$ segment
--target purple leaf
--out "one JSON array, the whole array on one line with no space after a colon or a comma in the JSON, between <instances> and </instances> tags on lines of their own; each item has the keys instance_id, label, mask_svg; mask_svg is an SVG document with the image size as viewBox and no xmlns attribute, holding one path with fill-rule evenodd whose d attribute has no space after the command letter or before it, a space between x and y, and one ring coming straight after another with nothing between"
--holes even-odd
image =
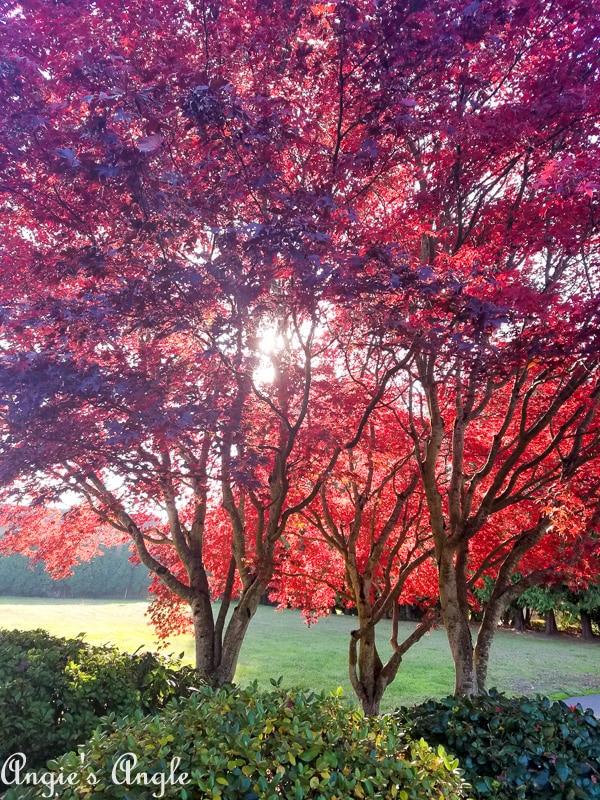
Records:
<instances>
[{"instance_id":1,"label":"purple leaf","mask_svg":"<svg viewBox=\"0 0 600 800\"><path fill-rule=\"evenodd\" d=\"M153 152L157 150L161 147L163 140L162 136L159 134L153 134L153 135L139 139L137 142L137 147L140 151L145 152Z\"/></svg>"}]
</instances>

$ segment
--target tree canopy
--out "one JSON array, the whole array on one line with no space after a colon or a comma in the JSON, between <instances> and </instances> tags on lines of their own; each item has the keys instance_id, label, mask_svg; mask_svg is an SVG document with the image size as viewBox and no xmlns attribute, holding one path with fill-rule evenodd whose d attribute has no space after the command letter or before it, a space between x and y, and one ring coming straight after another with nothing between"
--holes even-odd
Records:
<instances>
[{"instance_id":1,"label":"tree canopy","mask_svg":"<svg viewBox=\"0 0 600 800\"><path fill-rule=\"evenodd\" d=\"M500 613L512 597L517 566L524 585L595 559L599 443L598 92L599 4L557 0L289 3L284 6L265 0L140 3L102 0L56 5L34 1L6 6L0 19L0 234L2 245L0 276L0 478L5 502L42 521L36 508L78 497L92 539L106 525L134 541L140 559L160 581L157 621L170 624L163 601L177 598L193 611L199 670L220 681L231 680L248 623L268 586L294 603L321 574L363 610L350 646L351 674L366 711L375 709L404 652L396 640L391 667L382 664L374 646L374 626L404 593L438 598L457 669L456 690L468 694L484 687L491 638ZM470 592L485 573L496 580L475 650L468 627ZM210 603L216 595L223 599L216 619ZM335 551L327 576L321 565Z\"/></svg>"}]
</instances>

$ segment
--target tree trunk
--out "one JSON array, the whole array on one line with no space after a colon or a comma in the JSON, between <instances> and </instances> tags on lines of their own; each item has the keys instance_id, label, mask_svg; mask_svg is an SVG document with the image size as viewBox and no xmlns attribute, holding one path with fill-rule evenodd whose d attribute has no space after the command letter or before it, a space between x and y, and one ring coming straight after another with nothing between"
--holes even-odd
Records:
<instances>
[{"instance_id":1,"label":"tree trunk","mask_svg":"<svg viewBox=\"0 0 600 800\"><path fill-rule=\"evenodd\" d=\"M545 634L549 636L556 635L558 631L554 610L550 609L545 615Z\"/></svg>"},{"instance_id":2,"label":"tree trunk","mask_svg":"<svg viewBox=\"0 0 600 800\"><path fill-rule=\"evenodd\" d=\"M596 638L593 631L591 618L587 612L582 611L580 612L581 620L582 638L585 640L591 640Z\"/></svg>"},{"instance_id":3,"label":"tree trunk","mask_svg":"<svg viewBox=\"0 0 600 800\"><path fill-rule=\"evenodd\" d=\"M212 605L210 599L205 593L199 594L191 607L194 626L196 666L199 676L208 682L219 685L233 682L241 649L249 624L256 611L265 586L256 579L243 593L232 613L223 634L220 623L215 625Z\"/></svg>"},{"instance_id":4,"label":"tree trunk","mask_svg":"<svg viewBox=\"0 0 600 800\"><path fill-rule=\"evenodd\" d=\"M252 585L243 592L242 596L234 610L226 628L221 651L220 663L216 665L215 678L218 684L233 682L242 645L250 622L256 612L262 595L266 589L266 585L256 579Z\"/></svg>"},{"instance_id":5,"label":"tree trunk","mask_svg":"<svg viewBox=\"0 0 600 800\"><path fill-rule=\"evenodd\" d=\"M200 677L210 682L214 680L215 662L215 652L214 621L212 607L208 598L199 597L191 608L194 628L196 668Z\"/></svg>"},{"instance_id":6,"label":"tree trunk","mask_svg":"<svg viewBox=\"0 0 600 800\"><path fill-rule=\"evenodd\" d=\"M386 687L381 674L383 665L378 653L375 641L375 629L371 627L358 641L358 645L355 638L351 635L349 662L350 680L359 699L365 715L378 715L380 711L380 703ZM356 650L358 646L358 659L356 659Z\"/></svg>"},{"instance_id":7,"label":"tree trunk","mask_svg":"<svg viewBox=\"0 0 600 800\"><path fill-rule=\"evenodd\" d=\"M455 688L453 692L457 695L472 696L478 694L479 690L474 658L473 642L469 624L468 605L461 601L455 568L453 562L452 554L448 552L443 552L440 558L439 565L439 585L442 616L455 666Z\"/></svg>"},{"instance_id":8,"label":"tree trunk","mask_svg":"<svg viewBox=\"0 0 600 800\"><path fill-rule=\"evenodd\" d=\"M455 683L454 694L468 697L479 694L480 689L477 677L474 659L473 643L468 621L461 620L448 631L448 637L455 665Z\"/></svg>"},{"instance_id":9,"label":"tree trunk","mask_svg":"<svg viewBox=\"0 0 600 800\"><path fill-rule=\"evenodd\" d=\"M477 637L474 655L477 678L478 693L486 690L487 676L491 646L502 615L506 607L501 588L497 584L492 593L485 608L481 625Z\"/></svg>"},{"instance_id":10,"label":"tree trunk","mask_svg":"<svg viewBox=\"0 0 600 800\"><path fill-rule=\"evenodd\" d=\"M358 604L359 631L351 631L349 650L349 676L351 684L360 702L365 715L378 715L383 694L387 685L382 678L383 665L377 650L375 636L375 625L371 625L371 608L362 608Z\"/></svg>"},{"instance_id":11,"label":"tree trunk","mask_svg":"<svg viewBox=\"0 0 600 800\"><path fill-rule=\"evenodd\" d=\"M525 619L523 609L517 606L513 607L513 613L512 624L515 631L521 632L525 632Z\"/></svg>"}]
</instances>

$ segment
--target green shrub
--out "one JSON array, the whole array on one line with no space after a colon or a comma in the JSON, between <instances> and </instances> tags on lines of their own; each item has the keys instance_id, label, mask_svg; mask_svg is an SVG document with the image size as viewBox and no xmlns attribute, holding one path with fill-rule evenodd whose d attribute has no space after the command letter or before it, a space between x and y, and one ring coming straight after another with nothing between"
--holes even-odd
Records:
<instances>
[{"instance_id":1,"label":"green shrub","mask_svg":"<svg viewBox=\"0 0 600 800\"><path fill-rule=\"evenodd\" d=\"M0 767L9 754L23 752L27 757L28 767L44 766L48 759L62 754L89 738L100 718L112 712L120 717L141 709L146 713L152 713L161 708L172 698L189 692L188 687L199 683L195 671L189 667L181 667L176 660L148 653L132 654L123 653L112 647L95 647L78 640L52 637L46 631L0 631Z\"/></svg>"},{"instance_id":2,"label":"green shrub","mask_svg":"<svg viewBox=\"0 0 600 800\"><path fill-rule=\"evenodd\" d=\"M476 799L521 800L525 798L568 800L600 798L600 726L593 714L579 709L570 710L563 703L554 703L544 698L510 698L493 690L488 694L473 698L452 697L398 710L393 716L414 737L423 736L432 745L440 744L457 757Z\"/></svg>"},{"instance_id":3,"label":"green shrub","mask_svg":"<svg viewBox=\"0 0 600 800\"><path fill-rule=\"evenodd\" d=\"M261 691L254 685L244 689L203 687L190 698L176 702L152 718L138 715L120 727L95 731L93 739L78 751L51 763L57 777L62 774L63 786L56 786L54 797L142 798L158 797L201 800L300 800L304 798L348 800L355 798L396 798L403 800L457 799L466 796L456 763L448 758L442 748L433 752L423 741L409 742L400 726L390 717L366 718L345 706L338 697L283 690L277 686L269 692ZM24 800L43 796L44 786L21 786L8 792L5 800ZM131 760L138 759L127 777L123 758ZM70 786L63 783L72 774ZM161 775L165 775L164 791Z\"/></svg>"}]
</instances>

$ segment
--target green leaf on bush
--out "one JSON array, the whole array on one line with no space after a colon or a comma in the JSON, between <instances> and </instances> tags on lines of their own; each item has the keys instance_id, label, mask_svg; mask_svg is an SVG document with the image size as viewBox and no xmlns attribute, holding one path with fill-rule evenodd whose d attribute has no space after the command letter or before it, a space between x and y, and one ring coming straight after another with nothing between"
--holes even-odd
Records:
<instances>
[{"instance_id":1,"label":"green leaf on bush","mask_svg":"<svg viewBox=\"0 0 600 800\"><path fill-rule=\"evenodd\" d=\"M307 763L311 761L317 757L321 752L321 747L312 747L299 755L300 760Z\"/></svg>"},{"instance_id":2,"label":"green leaf on bush","mask_svg":"<svg viewBox=\"0 0 600 800\"><path fill-rule=\"evenodd\" d=\"M555 767L557 775L561 781L566 781L570 774L570 770L566 763L562 759L557 759L555 763Z\"/></svg>"}]
</instances>

